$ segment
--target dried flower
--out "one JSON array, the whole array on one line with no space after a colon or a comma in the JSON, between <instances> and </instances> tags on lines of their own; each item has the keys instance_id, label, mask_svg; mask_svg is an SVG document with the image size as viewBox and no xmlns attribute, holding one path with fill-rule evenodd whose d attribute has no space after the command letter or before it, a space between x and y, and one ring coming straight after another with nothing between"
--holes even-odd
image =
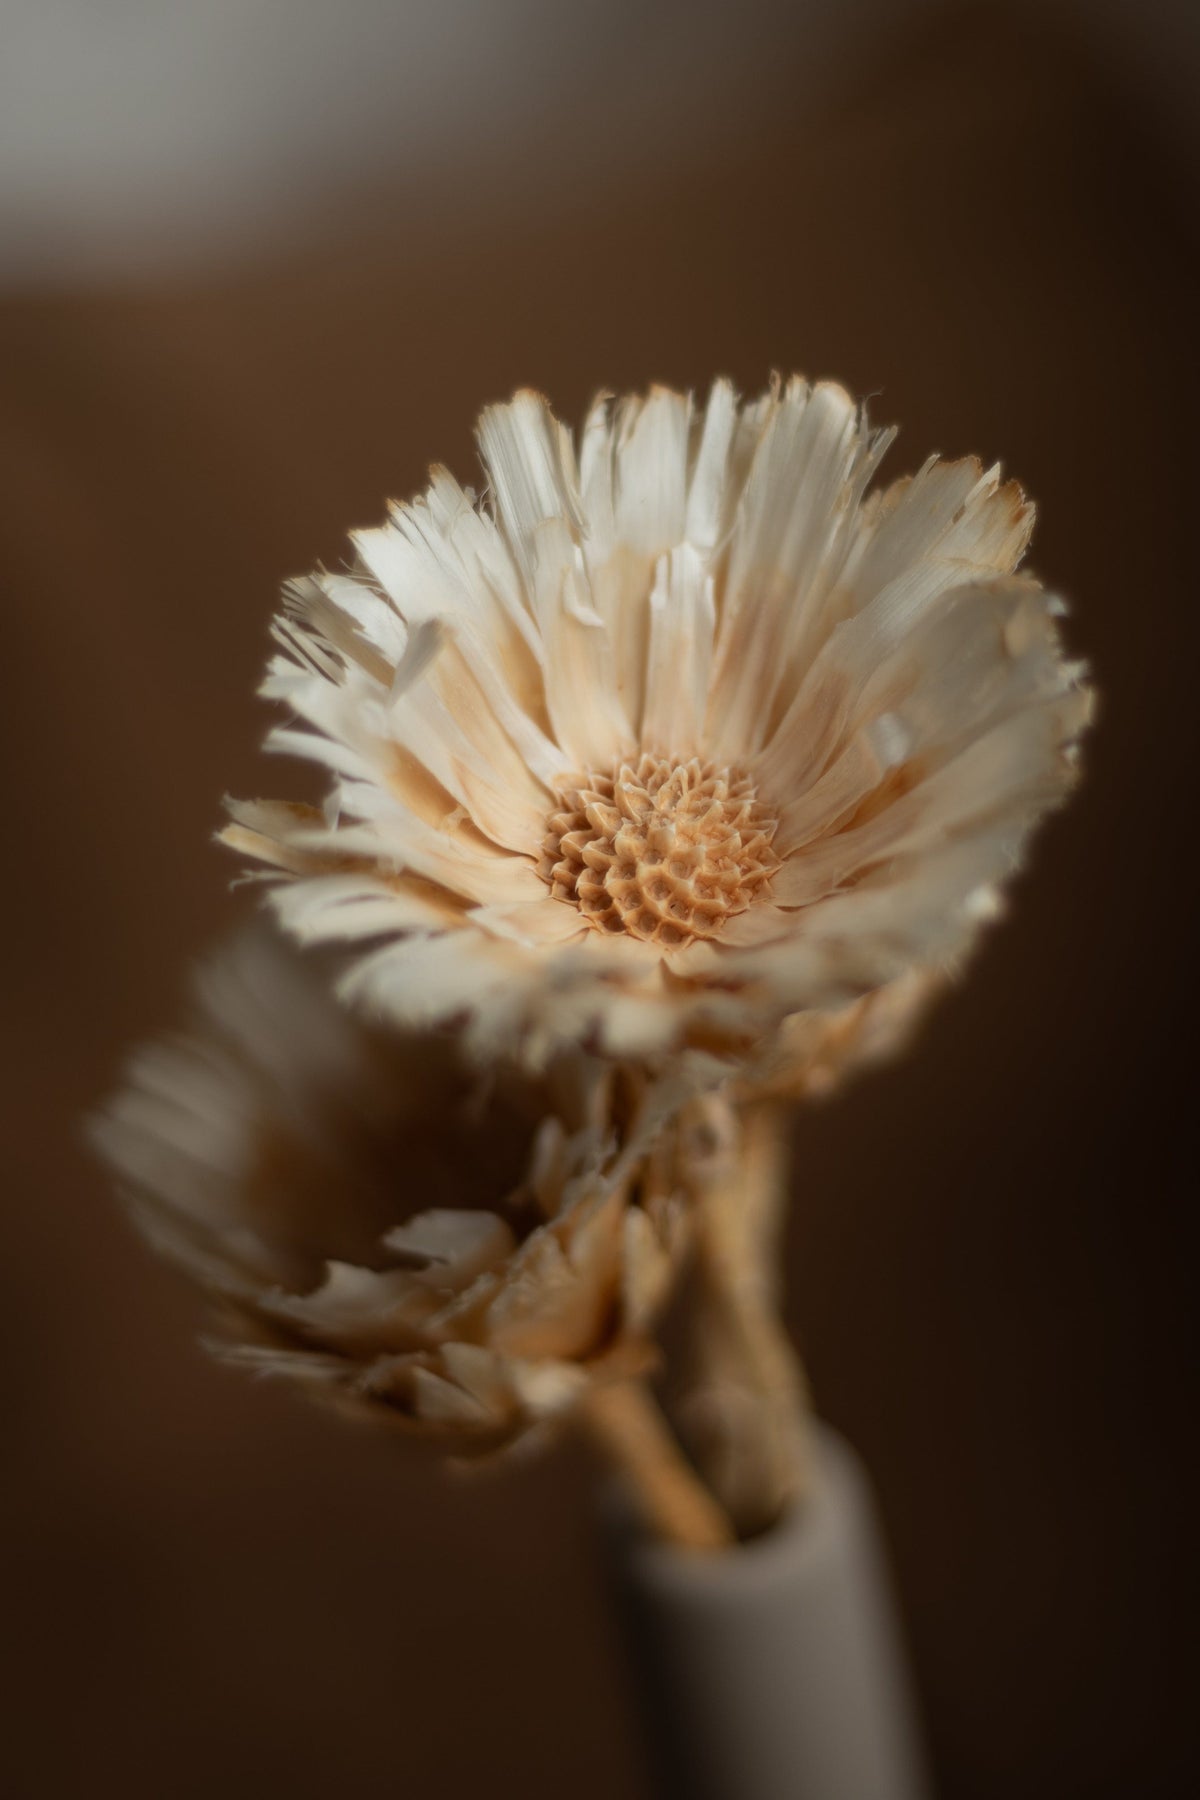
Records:
<instances>
[{"instance_id":1,"label":"dried flower","mask_svg":"<svg viewBox=\"0 0 1200 1800\"><path fill-rule=\"evenodd\" d=\"M280 917L298 940L356 946L347 988L406 1026L454 1019L476 1053L543 1060L564 1042L643 1059L685 1047L744 1055L786 1017L806 1014L795 1041L825 1055L821 1019L919 971L944 972L997 908L997 885L1015 869L1034 821L1067 792L1090 697L1057 643L1057 602L1015 571L1028 543L1033 512L1019 489L973 461L929 462L912 478L863 497L888 441L838 386L793 380L746 406L720 381L703 408L668 390L593 407L578 446L532 392L483 413L479 434L490 487L484 505L438 469L425 495L356 537L353 573L314 575L289 587L265 690L300 721L273 731L269 745L323 763L334 777L325 808L234 802L226 840L288 878L273 894Z\"/></svg>"},{"instance_id":2,"label":"dried flower","mask_svg":"<svg viewBox=\"0 0 1200 1800\"><path fill-rule=\"evenodd\" d=\"M218 1301L225 1328L218 1354L254 1370L296 1379L332 1400L423 1431L460 1450L491 1448L572 1405L593 1382L637 1376L651 1361L650 1326L678 1260L685 1224L668 1153L651 1149L656 1123L635 1078L579 1054L560 1060L544 1080L498 1071L484 1084L443 1034L416 1039L374 1031L337 1004L313 963L263 934L241 940L204 971L199 1018L189 1035L141 1051L127 1085L93 1127L102 1151L119 1172L138 1223L150 1242Z\"/></svg>"}]
</instances>

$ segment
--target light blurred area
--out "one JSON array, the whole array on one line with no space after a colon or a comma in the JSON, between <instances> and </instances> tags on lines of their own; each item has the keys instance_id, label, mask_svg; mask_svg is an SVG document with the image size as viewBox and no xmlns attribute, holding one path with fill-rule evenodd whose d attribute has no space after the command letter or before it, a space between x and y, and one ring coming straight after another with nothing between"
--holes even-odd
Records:
<instances>
[{"instance_id":1,"label":"light blurred area","mask_svg":"<svg viewBox=\"0 0 1200 1800\"><path fill-rule=\"evenodd\" d=\"M917 23L981 9L914 0L660 0L269 0L3 0L0 24L0 284L159 278L271 254L382 204L417 219L450 213L465 221L491 210L517 215L593 202L606 191L732 148L761 115L779 109L796 123L851 97ZM1138 91L1183 154L1196 155L1200 71L1200 9L1182 0L1043 0L1037 10L1103 60L1113 81ZM984 10L1002 30L1006 8Z\"/></svg>"}]
</instances>

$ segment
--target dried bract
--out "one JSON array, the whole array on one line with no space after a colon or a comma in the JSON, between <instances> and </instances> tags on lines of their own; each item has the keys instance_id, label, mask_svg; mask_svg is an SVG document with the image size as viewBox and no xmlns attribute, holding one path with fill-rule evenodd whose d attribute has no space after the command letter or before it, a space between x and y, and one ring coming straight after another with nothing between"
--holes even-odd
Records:
<instances>
[{"instance_id":1,"label":"dried bract","mask_svg":"<svg viewBox=\"0 0 1200 1800\"><path fill-rule=\"evenodd\" d=\"M460 1451L494 1448L572 1406L592 1382L636 1376L652 1361L651 1327L679 1259L685 1224L673 1165L636 1079L579 1054L559 1060L543 1079L498 1069L485 1081L443 1033L416 1038L370 1029L335 1002L318 964L263 934L239 941L204 972L199 1017L189 1035L147 1048L136 1059L127 1085L94 1126L146 1238L219 1303L221 1356L264 1373L294 1378L334 1401L425 1433Z\"/></svg>"},{"instance_id":2,"label":"dried bract","mask_svg":"<svg viewBox=\"0 0 1200 1800\"><path fill-rule=\"evenodd\" d=\"M1033 823L1068 791L1090 696L1057 641L1058 603L1018 569L1033 516L1019 488L974 461L931 462L881 493L866 492L888 441L840 387L793 380L746 405L721 381L702 407L668 390L593 407L577 445L534 393L484 412L479 429L489 488L482 504L442 470L381 529L357 533L354 571L299 580L290 587L265 692L292 710L269 744L323 764L333 779L323 807L234 802L226 840L282 877L273 902L295 938L351 950L348 990L406 1026L455 1020L476 1055L518 1054L535 1065L569 1042L619 1058L648 1060L689 1047L743 1058L792 1014L814 1023L922 970L943 975L997 909L997 887L1020 862Z\"/></svg>"}]
</instances>

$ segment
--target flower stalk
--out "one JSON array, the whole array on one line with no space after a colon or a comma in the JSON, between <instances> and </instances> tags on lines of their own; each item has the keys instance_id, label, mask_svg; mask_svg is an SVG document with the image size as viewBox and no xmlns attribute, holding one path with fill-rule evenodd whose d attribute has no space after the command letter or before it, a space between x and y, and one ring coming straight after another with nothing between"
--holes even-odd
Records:
<instances>
[{"instance_id":1,"label":"flower stalk","mask_svg":"<svg viewBox=\"0 0 1200 1800\"><path fill-rule=\"evenodd\" d=\"M730 1519L685 1458L660 1409L644 1381L595 1384L577 1410L580 1421L603 1456L620 1474L646 1525L657 1537L679 1548L694 1551L719 1551L734 1543L735 1533Z\"/></svg>"},{"instance_id":2,"label":"flower stalk","mask_svg":"<svg viewBox=\"0 0 1200 1800\"><path fill-rule=\"evenodd\" d=\"M678 1405L681 1430L707 1480L733 1519L741 1537L769 1528L807 1490L811 1472L811 1423L807 1381L780 1314L781 1243L788 1193L788 1137L785 1110L776 1103L749 1104L741 1113L726 1099L706 1102L710 1119L725 1141L705 1167L694 1197L694 1290L689 1315L689 1383Z\"/></svg>"}]
</instances>

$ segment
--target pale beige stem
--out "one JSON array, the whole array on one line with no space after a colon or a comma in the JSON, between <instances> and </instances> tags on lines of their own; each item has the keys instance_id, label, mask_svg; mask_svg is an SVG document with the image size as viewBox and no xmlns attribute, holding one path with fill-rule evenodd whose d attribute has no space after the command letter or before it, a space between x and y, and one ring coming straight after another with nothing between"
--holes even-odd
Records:
<instances>
[{"instance_id":1,"label":"pale beige stem","mask_svg":"<svg viewBox=\"0 0 1200 1800\"><path fill-rule=\"evenodd\" d=\"M734 1533L729 1519L686 1460L653 1396L641 1381L596 1383L579 1408L580 1418L599 1448L627 1481L647 1525L667 1542L691 1550L718 1550L734 1542Z\"/></svg>"},{"instance_id":2,"label":"pale beige stem","mask_svg":"<svg viewBox=\"0 0 1200 1800\"><path fill-rule=\"evenodd\" d=\"M693 1328L697 1382L687 1406L700 1465L743 1533L763 1529L806 1490L810 1472L808 1394L802 1368L779 1314L782 1235L787 1196L787 1113L772 1102L727 1112L728 1154L716 1157L694 1196L698 1289Z\"/></svg>"}]
</instances>

